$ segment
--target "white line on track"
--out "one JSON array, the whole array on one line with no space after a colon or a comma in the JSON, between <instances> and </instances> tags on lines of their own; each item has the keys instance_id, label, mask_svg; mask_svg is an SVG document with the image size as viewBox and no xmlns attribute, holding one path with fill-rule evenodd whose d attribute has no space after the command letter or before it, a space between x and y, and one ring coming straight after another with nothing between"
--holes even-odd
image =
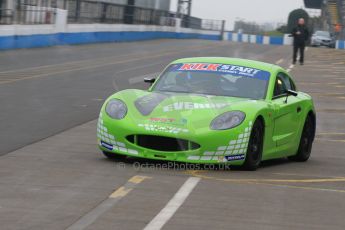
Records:
<instances>
[{"instance_id":1,"label":"white line on track","mask_svg":"<svg viewBox=\"0 0 345 230\"><path fill-rule=\"evenodd\" d=\"M122 186L113 192L108 198L104 200L91 210L67 228L66 230L83 230L87 228L92 224L101 216L105 213L107 212L115 205L124 197L129 193L139 184L145 180L152 178L146 176L136 175L129 179L126 184Z\"/></svg>"},{"instance_id":2,"label":"white line on track","mask_svg":"<svg viewBox=\"0 0 345 230\"><path fill-rule=\"evenodd\" d=\"M294 65L292 63L286 71L289 72L294 68Z\"/></svg>"},{"instance_id":3,"label":"white line on track","mask_svg":"<svg viewBox=\"0 0 345 230\"><path fill-rule=\"evenodd\" d=\"M285 59L280 59L277 61L276 62L277 65L283 62L284 60Z\"/></svg>"},{"instance_id":4,"label":"white line on track","mask_svg":"<svg viewBox=\"0 0 345 230\"><path fill-rule=\"evenodd\" d=\"M184 202L189 195L199 182L201 178L195 177L189 177L185 182L180 188L174 196L167 204L151 221L144 229L145 230L160 230L169 220L175 213Z\"/></svg>"}]
</instances>

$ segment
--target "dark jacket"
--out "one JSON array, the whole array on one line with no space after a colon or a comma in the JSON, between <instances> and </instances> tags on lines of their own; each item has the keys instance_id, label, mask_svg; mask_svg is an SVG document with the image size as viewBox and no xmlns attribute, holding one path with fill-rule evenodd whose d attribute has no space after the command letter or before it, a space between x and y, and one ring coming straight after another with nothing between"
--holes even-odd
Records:
<instances>
[{"instance_id":1,"label":"dark jacket","mask_svg":"<svg viewBox=\"0 0 345 230\"><path fill-rule=\"evenodd\" d=\"M306 26L302 25L299 25L294 28L293 27L292 34L293 39L294 37L294 43L293 41L294 46L305 45L309 38L309 32ZM297 32L300 32L300 34L297 34Z\"/></svg>"}]
</instances>

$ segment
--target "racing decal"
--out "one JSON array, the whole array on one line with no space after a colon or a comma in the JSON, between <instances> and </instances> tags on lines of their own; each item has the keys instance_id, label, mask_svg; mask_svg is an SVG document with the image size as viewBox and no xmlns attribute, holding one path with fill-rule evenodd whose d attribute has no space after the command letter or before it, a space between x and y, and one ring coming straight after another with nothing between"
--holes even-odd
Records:
<instances>
[{"instance_id":1,"label":"racing decal","mask_svg":"<svg viewBox=\"0 0 345 230\"><path fill-rule=\"evenodd\" d=\"M105 126L102 118L102 114L100 114L99 117L97 127L97 136L99 140L99 145L111 151L118 151L134 155L138 155L138 151L133 149L127 148L124 142L117 141L114 135L110 134L108 130Z\"/></svg>"},{"instance_id":2,"label":"racing decal","mask_svg":"<svg viewBox=\"0 0 345 230\"><path fill-rule=\"evenodd\" d=\"M227 64L204 63L182 63L180 64L174 64L170 67L169 71L185 71L192 72L190 71L201 72L216 73L223 74L221 73L230 74L236 76L250 77L262 80L269 80L270 74L268 71L266 71L254 68L242 66Z\"/></svg>"},{"instance_id":3,"label":"racing decal","mask_svg":"<svg viewBox=\"0 0 345 230\"><path fill-rule=\"evenodd\" d=\"M151 120L149 121L164 123L171 123L175 122L176 119L172 118L159 118L153 117L149 119Z\"/></svg>"},{"instance_id":4,"label":"racing decal","mask_svg":"<svg viewBox=\"0 0 345 230\"><path fill-rule=\"evenodd\" d=\"M200 156L188 156L188 158L186 159L191 160L200 160Z\"/></svg>"},{"instance_id":5,"label":"racing decal","mask_svg":"<svg viewBox=\"0 0 345 230\"><path fill-rule=\"evenodd\" d=\"M138 124L138 127L142 127L146 129L144 130L158 132L172 133L176 134L184 132L184 133L188 133L190 131L187 129L177 127L169 126L164 126L153 124Z\"/></svg>"},{"instance_id":6,"label":"racing decal","mask_svg":"<svg viewBox=\"0 0 345 230\"><path fill-rule=\"evenodd\" d=\"M247 151L249 140L251 128L253 123L250 120L248 127L245 128L243 133L239 134L237 139L233 140L230 140L227 145L217 147L217 149L216 150L212 150L204 151L201 156L189 156L188 159L191 160L203 160L213 158L211 159L220 162L224 162L238 160L243 160Z\"/></svg>"},{"instance_id":7,"label":"racing decal","mask_svg":"<svg viewBox=\"0 0 345 230\"><path fill-rule=\"evenodd\" d=\"M203 156L199 159L202 160L210 160L213 158L210 156Z\"/></svg>"},{"instance_id":8,"label":"racing decal","mask_svg":"<svg viewBox=\"0 0 345 230\"><path fill-rule=\"evenodd\" d=\"M245 158L245 154L240 154L236 155L232 155L226 156L224 157L226 161L231 161L240 160L244 160Z\"/></svg>"},{"instance_id":9,"label":"racing decal","mask_svg":"<svg viewBox=\"0 0 345 230\"><path fill-rule=\"evenodd\" d=\"M169 97L168 95L157 93L151 93L149 94L137 99L134 103L137 109L143 116L147 116L148 115L164 100Z\"/></svg>"},{"instance_id":10,"label":"racing decal","mask_svg":"<svg viewBox=\"0 0 345 230\"><path fill-rule=\"evenodd\" d=\"M184 110L188 110L207 109L221 109L225 107L231 105L228 103L202 103L184 102L176 102L171 104L170 104L163 107L163 111L166 112L177 111Z\"/></svg>"},{"instance_id":11,"label":"racing decal","mask_svg":"<svg viewBox=\"0 0 345 230\"><path fill-rule=\"evenodd\" d=\"M187 64L182 64L182 66L177 70L199 70L210 71L214 71L216 72L221 65L222 64L216 64L198 63L185 63Z\"/></svg>"},{"instance_id":12,"label":"racing decal","mask_svg":"<svg viewBox=\"0 0 345 230\"><path fill-rule=\"evenodd\" d=\"M99 143L101 143L101 147L102 146L109 150L113 150L113 146L112 145L102 141Z\"/></svg>"},{"instance_id":13,"label":"racing decal","mask_svg":"<svg viewBox=\"0 0 345 230\"><path fill-rule=\"evenodd\" d=\"M156 123L168 124L177 125L183 126L187 124L188 120L185 118L180 119L170 118L163 118L157 117L153 117L149 119L151 122Z\"/></svg>"}]
</instances>

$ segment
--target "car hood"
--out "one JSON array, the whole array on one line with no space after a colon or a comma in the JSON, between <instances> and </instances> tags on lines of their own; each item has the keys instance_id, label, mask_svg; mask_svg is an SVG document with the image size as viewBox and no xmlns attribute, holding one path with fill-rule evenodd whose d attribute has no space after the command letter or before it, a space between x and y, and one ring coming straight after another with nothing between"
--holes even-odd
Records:
<instances>
[{"instance_id":1,"label":"car hood","mask_svg":"<svg viewBox=\"0 0 345 230\"><path fill-rule=\"evenodd\" d=\"M245 112L252 107L255 111L255 107L250 105L258 101L249 99L230 97L193 94L160 92L151 92L139 90L124 90L113 95L111 98L116 98L125 102L128 108L128 112L126 119L132 120L128 122L143 123L156 123L174 125L178 126L187 124L195 128L209 126L210 123L214 118L227 111L238 110Z\"/></svg>"}]
</instances>

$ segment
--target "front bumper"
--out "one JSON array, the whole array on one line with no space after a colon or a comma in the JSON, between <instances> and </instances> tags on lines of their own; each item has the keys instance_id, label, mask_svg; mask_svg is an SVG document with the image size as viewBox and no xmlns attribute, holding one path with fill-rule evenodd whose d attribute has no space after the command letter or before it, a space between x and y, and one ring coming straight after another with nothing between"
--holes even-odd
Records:
<instances>
[{"instance_id":1,"label":"front bumper","mask_svg":"<svg viewBox=\"0 0 345 230\"><path fill-rule=\"evenodd\" d=\"M213 164L218 163L225 163L233 165L239 165L243 164L247 150L252 123L251 121L244 122L239 126L230 130L217 131L208 129L196 131L191 131L185 128L169 128L165 125L154 126L147 124L143 124L121 125L118 121L115 122L105 114L100 114L97 127L97 136L99 148L103 151L111 153L124 155L141 158L191 163ZM182 151L168 152L145 148L129 141L126 137L135 134L161 136L174 138L178 138L191 141L199 144L201 148Z\"/></svg>"},{"instance_id":2,"label":"front bumper","mask_svg":"<svg viewBox=\"0 0 345 230\"><path fill-rule=\"evenodd\" d=\"M311 42L311 45L314 46L322 46L331 47L331 48L335 46L335 43L331 41L315 40Z\"/></svg>"}]
</instances>

